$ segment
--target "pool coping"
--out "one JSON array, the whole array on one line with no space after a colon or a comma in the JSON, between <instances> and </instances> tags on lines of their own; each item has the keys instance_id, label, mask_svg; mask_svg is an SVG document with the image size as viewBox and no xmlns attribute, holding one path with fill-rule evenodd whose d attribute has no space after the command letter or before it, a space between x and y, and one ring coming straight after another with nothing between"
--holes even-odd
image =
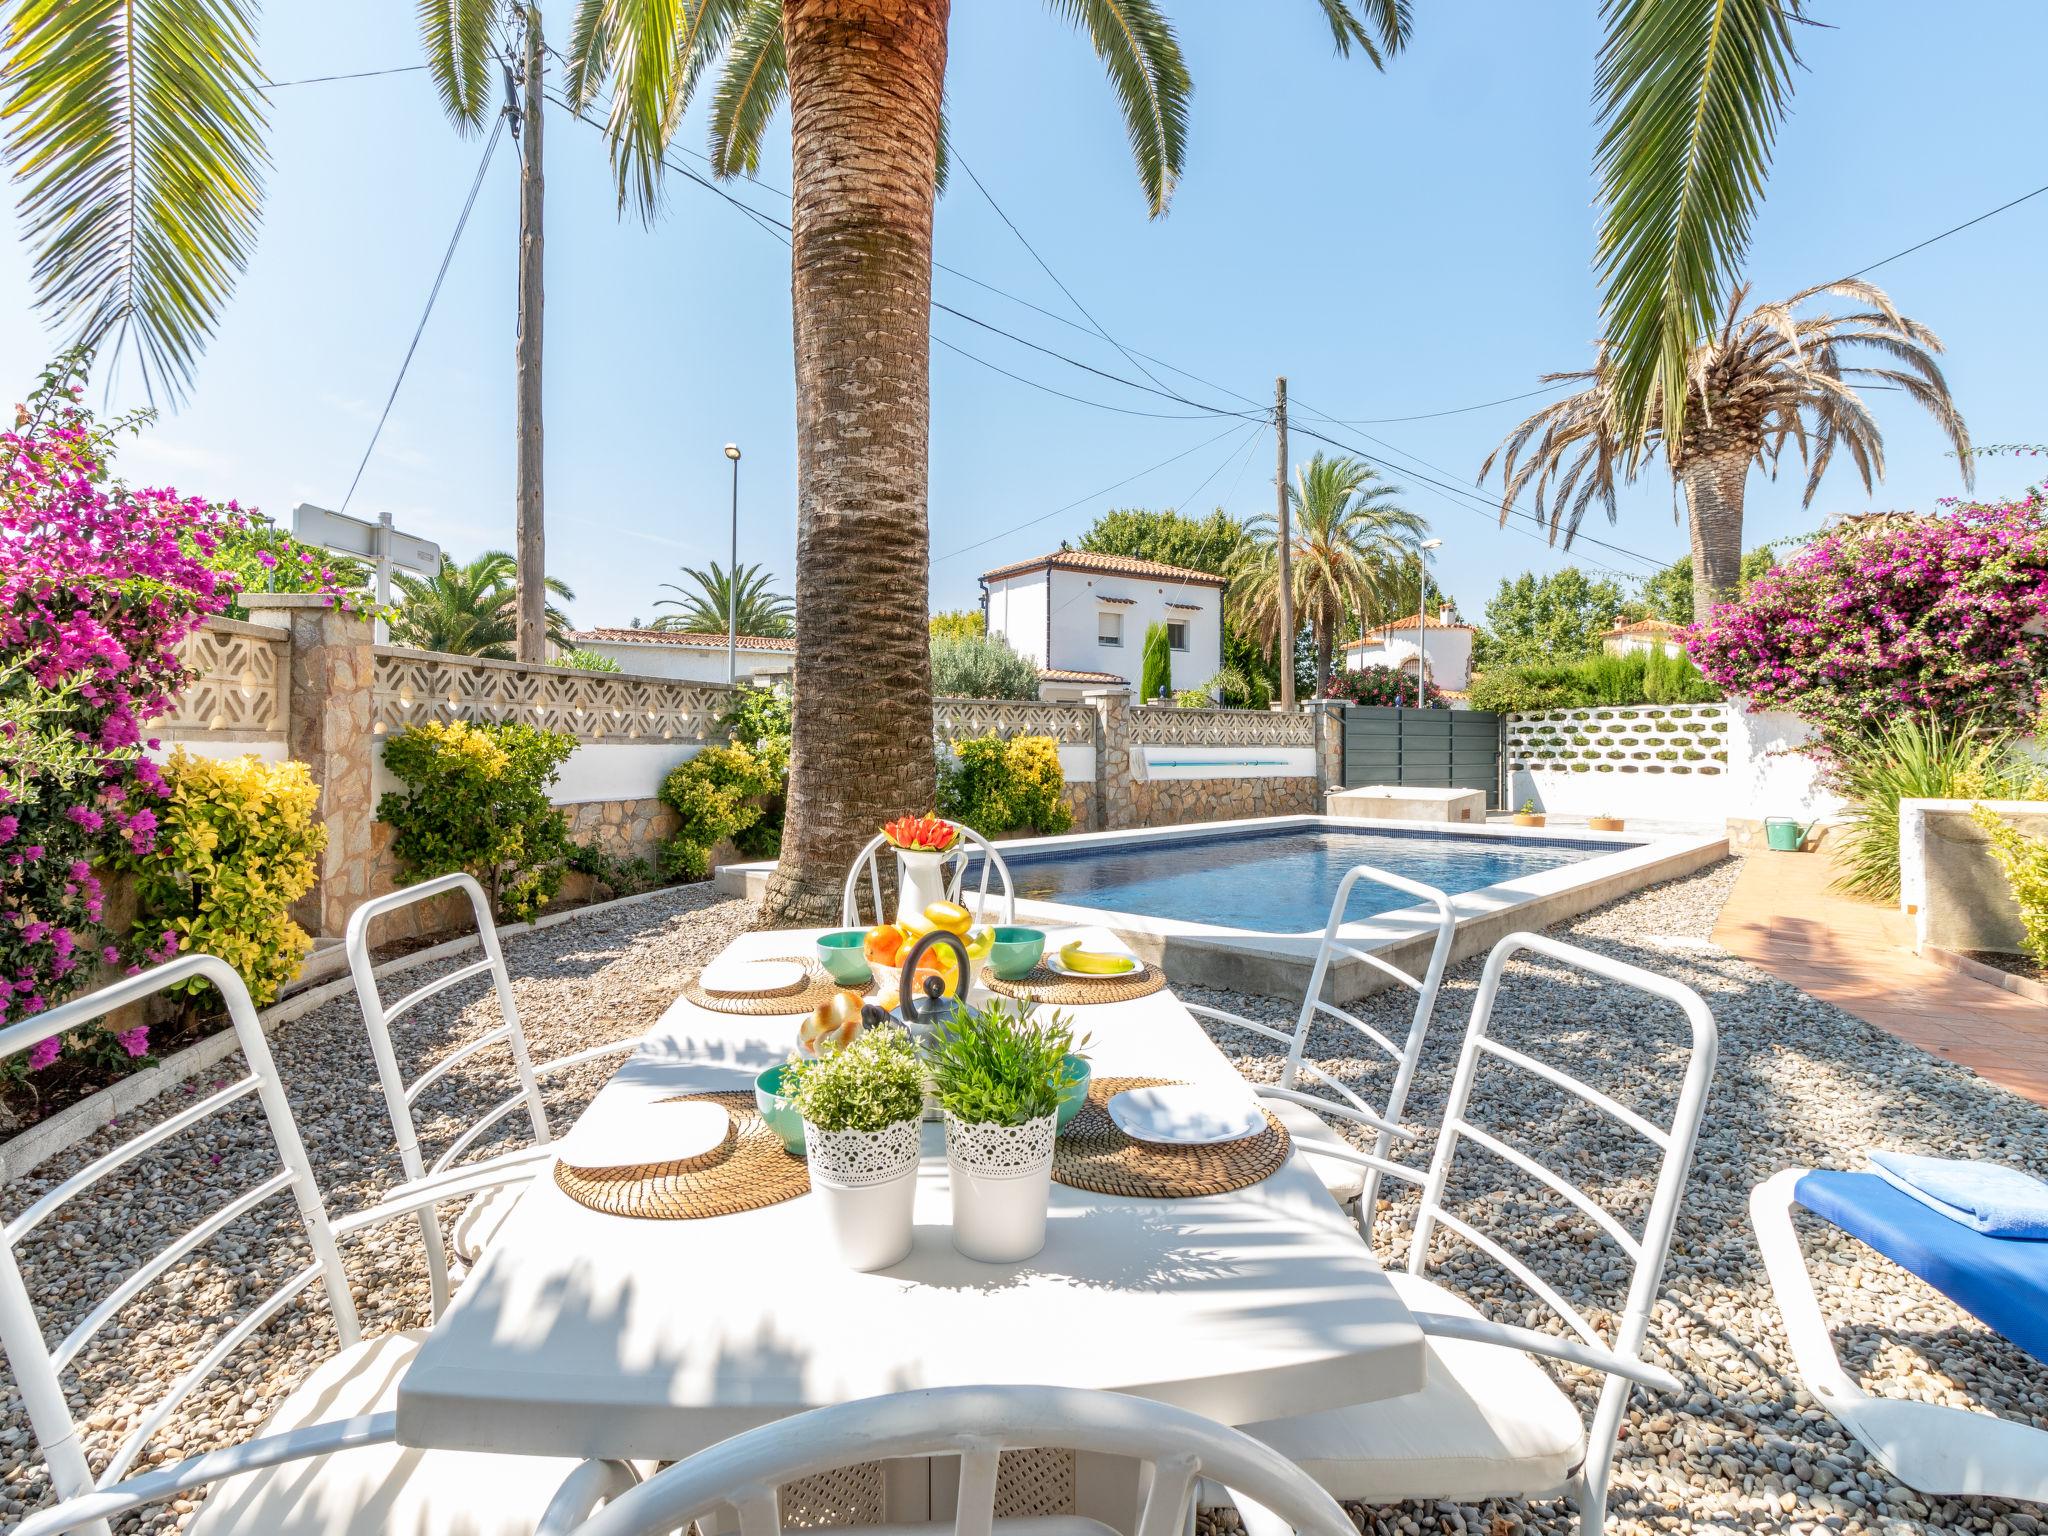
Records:
<instances>
[{"instance_id":1,"label":"pool coping","mask_svg":"<svg viewBox=\"0 0 2048 1536\"><path fill-rule=\"evenodd\" d=\"M1449 898L1456 924L1452 963L1485 952L1509 932L1548 926L1650 885L1690 874L1729 855L1726 833L1674 833L1658 835L1400 820L1359 820L1304 814L1011 840L999 844L1001 851L1034 854L1081 848L1231 836L1248 831L1412 831L1431 835L1515 841L1615 844L1617 851L1502 882ZM1044 901L1018 900L1018 921L1046 927L1089 925L1109 928L1147 961L1161 965L1170 981L1298 999L1305 989L1321 930L1273 933ZM1412 974L1425 968L1436 930L1436 914L1430 906L1412 906L1343 925L1338 934L1346 942ZM1325 996L1340 1003L1392 984L1376 967L1341 957L1331 968ZM721 866L714 877L726 893L759 897L772 863Z\"/></svg>"}]
</instances>

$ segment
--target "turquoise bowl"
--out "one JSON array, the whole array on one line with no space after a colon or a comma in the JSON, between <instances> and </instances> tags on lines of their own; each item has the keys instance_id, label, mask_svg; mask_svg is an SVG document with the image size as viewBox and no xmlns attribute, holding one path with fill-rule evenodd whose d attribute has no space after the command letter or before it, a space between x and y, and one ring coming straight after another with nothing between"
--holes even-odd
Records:
<instances>
[{"instance_id":1,"label":"turquoise bowl","mask_svg":"<svg viewBox=\"0 0 2048 1536\"><path fill-rule=\"evenodd\" d=\"M820 963L836 982L843 986L864 990L869 986L871 975L869 963L863 951L864 931L855 929L832 932L820 936L816 942L816 952Z\"/></svg>"},{"instance_id":2,"label":"turquoise bowl","mask_svg":"<svg viewBox=\"0 0 2048 1536\"><path fill-rule=\"evenodd\" d=\"M787 1151L796 1156L804 1156L806 1149L804 1126L801 1115L792 1101L780 1094L784 1066L778 1065L758 1074L755 1083L755 1095L757 1107L764 1122L782 1141Z\"/></svg>"},{"instance_id":3,"label":"turquoise bowl","mask_svg":"<svg viewBox=\"0 0 2048 1536\"><path fill-rule=\"evenodd\" d=\"M1089 1090L1092 1073L1091 1065L1086 1058L1075 1054L1070 1054L1064 1059L1069 1071L1078 1071L1079 1079L1061 1092L1057 1108L1056 1133L1064 1129L1084 1104Z\"/></svg>"},{"instance_id":4,"label":"turquoise bowl","mask_svg":"<svg viewBox=\"0 0 2048 1536\"><path fill-rule=\"evenodd\" d=\"M999 926L993 930L993 942L988 962L996 977L1005 980L1017 980L1028 974L1039 961L1044 951L1046 936L1042 930L1025 927Z\"/></svg>"}]
</instances>

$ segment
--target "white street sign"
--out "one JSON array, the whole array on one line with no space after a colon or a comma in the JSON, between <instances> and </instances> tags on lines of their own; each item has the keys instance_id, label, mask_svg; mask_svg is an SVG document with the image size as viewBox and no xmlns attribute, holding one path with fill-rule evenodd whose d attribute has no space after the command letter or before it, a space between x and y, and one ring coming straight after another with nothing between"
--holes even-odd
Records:
<instances>
[{"instance_id":1,"label":"white street sign","mask_svg":"<svg viewBox=\"0 0 2048 1536\"><path fill-rule=\"evenodd\" d=\"M302 543L370 560L375 565L377 614L374 639L381 644L388 640L388 627L384 615L391 605L391 574L396 567L427 576L438 574L442 553L437 543L395 530L388 512L374 522L303 503L293 508L292 535Z\"/></svg>"}]
</instances>

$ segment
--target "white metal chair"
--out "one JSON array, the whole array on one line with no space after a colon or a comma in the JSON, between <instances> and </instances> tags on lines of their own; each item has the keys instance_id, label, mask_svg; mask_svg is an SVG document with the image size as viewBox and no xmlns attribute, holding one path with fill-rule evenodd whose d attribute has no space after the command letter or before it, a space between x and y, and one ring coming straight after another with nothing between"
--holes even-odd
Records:
<instances>
[{"instance_id":1,"label":"white metal chair","mask_svg":"<svg viewBox=\"0 0 2048 1536\"><path fill-rule=\"evenodd\" d=\"M407 1451L395 1446L395 1387L424 1334L406 1333L363 1338L337 1241L478 1190L521 1169L471 1170L402 1186L374 1208L330 1222L253 1005L237 973L215 956L190 954L0 1031L0 1059L196 977L213 983L223 998L249 1071L79 1169L0 1228L0 1339L60 1500L14 1527L17 1536L84 1530L106 1536L110 1519L195 1489L212 1486L188 1536L419 1536L458 1529L472 1536L533 1536L539 1512L572 1473L579 1474L570 1494L588 1509L591 1489L616 1494L638 1477L622 1464L582 1464L570 1459ZM17 1253L24 1239L68 1202L126 1165L254 1094L282 1166L171 1239L113 1287L52 1349L48 1344ZM123 1308L197 1249L267 1202L289 1193L312 1260L220 1332L199 1358L145 1413L95 1478L61 1377ZM245 1342L317 1280L332 1310L338 1351L287 1396L257 1439L129 1477L134 1461L187 1397Z\"/></svg>"},{"instance_id":2,"label":"white metal chair","mask_svg":"<svg viewBox=\"0 0 2048 1536\"><path fill-rule=\"evenodd\" d=\"M1142 1502L1131 1536L1184 1536L1196 1486L1204 1475L1228 1482L1308 1536L1356 1536L1348 1517L1309 1477L1253 1438L1182 1409L1121 1394L1038 1386L987 1386L912 1391L818 1409L737 1435L671 1467L619 1497L578 1531L578 1536L654 1536L701 1522L700 1529L714 1529L710 1516L735 1510L740 1536L778 1536L783 1529L776 1486L855 1462L910 1457L959 1456L958 1536L1117 1536L1112 1527L1079 1516L996 1521L994 1511L999 1456L1008 1449L1084 1450L1140 1461ZM933 1532L947 1527L938 1522L892 1529Z\"/></svg>"},{"instance_id":3,"label":"white metal chair","mask_svg":"<svg viewBox=\"0 0 2048 1536\"><path fill-rule=\"evenodd\" d=\"M949 867L946 883L947 899L959 902L967 863L973 853L981 855L979 890L969 909L979 919L986 916L991 871L1001 878L1002 900L998 922L1007 925L1015 923L1015 890L1008 866L987 838L963 823L949 821L959 834L944 856ZM843 889L841 926L846 927L879 925L889 920L880 864L881 851L891 845L879 833L860 850L849 869ZM864 924L859 911L859 876L866 869L874 916L872 924Z\"/></svg>"},{"instance_id":4,"label":"white metal chair","mask_svg":"<svg viewBox=\"0 0 2048 1536\"><path fill-rule=\"evenodd\" d=\"M2048 1432L2030 1425L1937 1403L1868 1396L1836 1354L1794 1227L1793 1210L1802 1206L1924 1280L2035 1358L2048 1358L2048 1242L1985 1236L1923 1205L1876 1174L1791 1168L1777 1173L1751 1191L1750 1211L1767 1277L1778 1305L1796 1369L1805 1388L1900 1482L1931 1495L1985 1497L2048 1502Z\"/></svg>"},{"instance_id":5,"label":"white metal chair","mask_svg":"<svg viewBox=\"0 0 2048 1536\"><path fill-rule=\"evenodd\" d=\"M1691 988L1627 964L1530 933L1515 933L1499 941L1485 967L1420 1202L1405 1271L1390 1277L1430 1339L1427 1385L1418 1394L1244 1427L1302 1466L1338 1497L1380 1505L1405 1499L1572 1498L1587 1536L1601 1531L1619 1429L1632 1383L1676 1393L1680 1380L1640 1356L1667 1256L1717 1055L1717 1027L1704 1001ZM1489 1026L1507 961L1524 951L1668 1001L1681 1008L1690 1026L1691 1046L1669 1127L1663 1127L1560 1069L1491 1038ZM1495 1238L1445 1209L1445 1194L1455 1157L1465 1142L1506 1163L1591 1220L1632 1264L1631 1279L1608 1340L1549 1282ZM1469 1118L1474 1081L1482 1060L1495 1062L1565 1091L1651 1142L1662 1154L1641 1237L1558 1173ZM1427 1276L1432 1238L1438 1225L1465 1240L1520 1283L1570 1328L1573 1338L1497 1323ZM1575 1406L1531 1356L1555 1359L1606 1374L1589 1430ZM1415 1170L1382 1162L1387 1176L1413 1181ZM1348 1147L1343 1155L1364 1162L1380 1161Z\"/></svg>"},{"instance_id":6,"label":"white metal chair","mask_svg":"<svg viewBox=\"0 0 2048 1536\"><path fill-rule=\"evenodd\" d=\"M375 898L358 905L347 926L344 946L404 1171L409 1180L447 1171L490 1129L523 1107L537 1145L546 1146L553 1137L539 1088L540 1079L599 1059L628 1052L638 1043L633 1037L565 1055L536 1067L531 1060L489 902L479 883L466 873L452 873ZM483 957L413 991L386 1007L381 998L370 952L370 927L381 916L454 892L466 896L473 910ZM458 1046L407 1084L399 1065L390 1027L425 1000L481 976L489 976L501 1009L501 1024ZM518 1090L466 1126L429 1166L420 1151L413 1107L422 1094L462 1062L500 1041L508 1051ZM516 1204L525 1187L523 1179L497 1184L467 1204L452 1224L451 1236L458 1259L473 1264ZM420 1217L436 1307L447 1304L448 1268L437 1217L430 1209ZM492 1160L473 1165L484 1169L497 1164ZM529 1178L536 1165L524 1166Z\"/></svg>"},{"instance_id":7,"label":"white metal chair","mask_svg":"<svg viewBox=\"0 0 2048 1536\"><path fill-rule=\"evenodd\" d=\"M1375 1131L1374 1155L1387 1159L1394 1139L1413 1140L1414 1133L1399 1126L1455 938L1455 920L1445 892L1362 863L1348 871L1339 885L1316 953L1304 999L1292 1033L1210 1006L1187 1004L1194 1015L1231 1024L1290 1046L1277 1085L1258 1085L1259 1096L1276 1101L1276 1111L1332 1196L1345 1206L1357 1201L1361 1230L1370 1238L1382 1175L1378 1169L1318 1154L1332 1147L1350 1148L1342 1133L1321 1118L1326 1115ZM1337 938L1353 889L1363 879L1417 898L1436 909L1436 935L1422 976L1410 975L1381 957ZM1307 1042L1320 1014L1346 1023L1393 1059L1397 1067L1385 1103L1377 1107L1305 1058ZM1406 1038L1400 1043L1323 997L1331 961L1341 955L1375 968L1417 995ZM1342 1102L1301 1090L1303 1075L1338 1095Z\"/></svg>"}]
</instances>

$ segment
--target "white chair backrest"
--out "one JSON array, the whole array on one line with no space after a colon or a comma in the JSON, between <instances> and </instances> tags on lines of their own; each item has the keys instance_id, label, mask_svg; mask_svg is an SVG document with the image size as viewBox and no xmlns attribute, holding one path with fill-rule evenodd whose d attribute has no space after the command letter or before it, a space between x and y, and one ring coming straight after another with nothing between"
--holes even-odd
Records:
<instances>
[{"instance_id":1,"label":"white chair backrest","mask_svg":"<svg viewBox=\"0 0 2048 1536\"><path fill-rule=\"evenodd\" d=\"M1304 1074L1317 1086L1333 1092L1378 1131L1374 1156L1387 1158L1418 1065L1455 938L1456 924L1447 893L1365 863L1350 868L1340 883L1317 948L1303 1002L1292 1035L1233 1015L1233 1022L1290 1045L1274 1096L1326 1110L1329 1101L1299 1088ZM1434 910L1435 928L1430 955L1421 975L1414 975L1338 936L1355 887L1364 880L1410 895ZM1321 1015L1344 1022L1394 1061L1396 1073L1384 1105L1376 1106L1304 1057L1313 1027ZM1416 997L1407 1032L1398 1042L1353 1013L1324 999L1331 962L1343 956L1382 972ZM1382 1173L1368 1166L1360 1201L1360 1225L1370 1233Z\"/></svg>"},{"instance_id":2,"label":"white chair backrest","mask_svg":"<svg viewBox=\"0 0 2048 1536\"><path fill-rule=\"evenodd\" d=\"M339 1348L357 1343L361 1330L328 1217L248 991L233 969L213 955L189 954L0 1031L0 1060L27 1051L46 1039L91 1023L116 1010L196 978L213 983L223 998L248 1072L78 1169L0 1228L0 1338L58 1496L68 1499L119 1482L140 1452L187 1396L252 1334L316 1280L321 1281L334 1316ZM95 1335L131 1301L181 1260L258 1206L284 1192L291 1194L313 1259L221 1333L197 1362L146 1411L94 1481L60 1377ZM110 1289L53 1349L48 1347L16 1251L26 1237L65 1204L129 1162L253 1094L260 1104L282 1166L182 1232L162 1234L164 1244Z\"/></svg>"},{"instance_id":3,"label":"white chair backrest","mask_svg":"<svg viewBox=\"0 0 2048 1536\"><path fill-rule=\"evenodd\" d=\"M652 1536L677 1530L729 1508L737 1511L740 1536L778 1536L783 1529L775 1489L792 1480L871 1460L957 1455L961 1458L955 1536L990 1536L999 1460L1004 1450L1048 1448L1082 1450L1139 1461L1143 1504L1131 1536L1184 1536L1198 1477L1208 1476L1271 1510L1304 1536L1356 1536L1345 1512L1302 1470L1251 1437L1178 1408L1116 1393L1050 1387L988 1386L906 1392L818 1409L734 1436L670 1468L613 1501L578 1532L580 1536Z\"/></svg>"},{"instance_id":4,"label":"white chair backrest","mask_svg":"<svg viewBox=\"0 0 2048 1536\"><path fill-rule=\"evenodd\" d=\"M1704 1000L1689 987L1635 966L1531 933L1512 933L1496 944L1485 966L1420 1202L1408 1257L1408 1269L1419 1276L1427 1271L1432 1234L1438 1225L1446 1227L1512 1274L1588 1345L1637 1361L1666 1262L1718 1052L1717 1026ZM1507 962L1523 951L1671 1002L1682 1011L1690 1027L1691 1045L1669 1127L1660 1127L1607 1094L1551 1065L1490 1037L1496 998ZM1444 1199L1456 1155L1469 1142L1540 1183L1599 1227L1625 1254L1634 1269L1611 1340L1602 1340L1592 1324L1547 1281L1497 1240L1445 1209ZM1490 1059L1561 1089L1641 1136L1662 1152L1642 1235L1634 1237L1617 1218L1556 1171L1469 1119L1474 1082L1482 1059ZM1589 1431L1586 1481L1603 1489L1631 1382L1611 1373L1605 1382Z\"/></svg>"},{"instance_id":5,"label":"white chair backrest","mask_svg":"<svg viewBox=\"0 0 2048 1536\"><path fill-rule=\"evenodd\" d=\"M945 854L947 899L965 904L978 920L986 920L991 871L1001 880L1002 900L997 922L1007 925L1015 922L1014 888L1008 866L987 838L960 822L948 822L959 834ZM863 847L850 867L843 888L841 927L872 926L890 921L880 863L884 850L890 847L886 838L878 834ZM980 858L980 877L976 897L971 904L960 899L967 861L977 853ZM860 876L865 869L874 916L870 925L862 922L859 904Z\"/></svg>"},{"instance_id":6,"label":"white chair backrest","mask_svg":"<svg viewBox=\"0 0 2048 1536\"><path fill-rule=\"evenodd\" d=\"M458 871L363 902L354 911L346 928L345 945L354 984L405 1175L409 1180L444 1171L502 1119L524 1107L537 1143L549 1143L551 1132L488 900L478 881ZM370 952L370 929L378 917L458 891L470 901L484 956L420 987L387 1006L382 1002ZM465 1127L429 1166L420 1151L413 1106L426 1090L467 1059L499 1041L508 1048L517 1091ZM407 1083L398 1062L390 1026L431 997L486 974L496 990L502 1022L458 1047ZM427 1210L420 1220L436 1310L447 1305L447 1261L436 1216Z\"/></svg>"}]
</instances>

